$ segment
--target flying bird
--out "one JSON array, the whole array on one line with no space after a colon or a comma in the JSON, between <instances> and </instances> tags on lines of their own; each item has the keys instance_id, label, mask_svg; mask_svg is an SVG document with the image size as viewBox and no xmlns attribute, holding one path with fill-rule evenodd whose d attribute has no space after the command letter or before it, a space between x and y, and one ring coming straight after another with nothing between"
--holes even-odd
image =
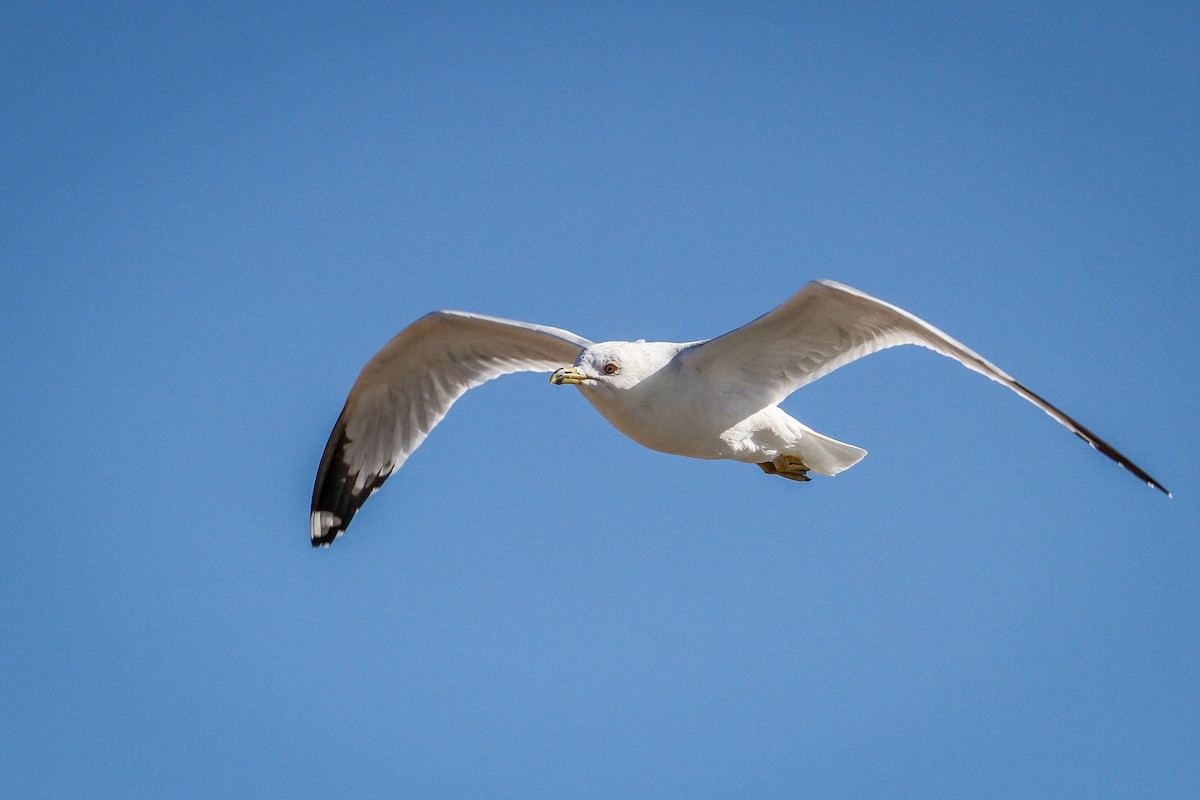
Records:
<instances>
[{"instance_id":1,"label":"flying bird","mask_svg":"<svg viewBox=\"0 0 1200 800\"><path fill-rule=\"evenodd\" d=\"M757 465L767 474L808 482L810 472L833 476L862 460L866 450L817 433L778 407L794 391L861 357L895 346L909 344L926 347L1010 388L1151 487L1171 494L1149 475L1097 435L967 347L921 319L893 305L835 281L812 281L776 309L737 329L712 339L685 343L634 341L592 342L567 330L459 311L433 311L405 328L368 361L353 384L321 459L312 496L310 537L313 547L327 546L346 530L357 510L408 458L464 392L492 378L512 372L550 372L551 384L576 386L599 413L626 436L653 450L701 459L725 459Z\"/></svg>"}]
</instances>

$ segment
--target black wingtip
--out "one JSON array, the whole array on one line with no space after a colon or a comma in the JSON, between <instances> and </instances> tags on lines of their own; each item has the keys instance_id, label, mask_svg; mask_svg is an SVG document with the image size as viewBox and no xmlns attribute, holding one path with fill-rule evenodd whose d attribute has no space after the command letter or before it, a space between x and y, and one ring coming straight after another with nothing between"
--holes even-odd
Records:
<instances>
[{"instance_id":1,"label":"black wingtip","mask_svg":"<svg viewBox=\"0 0 1200 800\"><path fill-rule=\"evenodd\" d=\"M346 430L344 409L331 433L316 476L310 510L310 541L314 548L327 547L346 530L358 509L383 481L387 475L376 476L364 486L356 487L358 476L351 474L345 459L345 449L349 441Z\"/></svg>"},{"instance_id":2,"label":"black wingtip","mask_svg":"<svg viewBox=\"0 0 1200 800\"><path fill-rule=\"evenodd\" d=\"M311 544L314 549L321 549L328 548L336 538L340 535L340 531L337 532L331 531L329 533L324 535L313 538L311 538Z\"/></svg>"},{"instance_id":3,"label":"black wingtip","mask_svg":"<svg viewBox=\"0 0 1200 800\"><path fill-rule=\"evenodd\" d=\"M327 547L348 528L357 511L384 482L394 469L394 464L384 464L378 473L352 472L346 458L346 448L350 443L346 424L347 406L343 410L331 432L316 475L310 510L310 539L314 548Z\"/></svg>"},{"instance_id":4,"label":"black wingtip","mask_svg":"<svg viewBox=\"0 0 1200 800\"><path fill-rule=\"evenodd\" d=\"M1101 453L1132 474L1149 487L1157 489L1165 494L1169 498L1173 498L1173 494L1121 452L1079 422L1048 402L1041 396L1014 380L1011 385L1031 398L1042 404L1044 410L1056 412L1061 417L1058 421L1066 425L1075 435L1094 449Z\"/></svg>"},{"instance_id":5,"label":"black wingtip","mask_svg":"<svg viewBox=\"0 0 1200 800\"><path fill-rule=\"evenodd\" d=\"M341 518L331 511L323 510L313 510L310 516L310 540L313 548L322 548L330 546L333 541L344 532L347 525Z\"/></svg>"}]
</instances>

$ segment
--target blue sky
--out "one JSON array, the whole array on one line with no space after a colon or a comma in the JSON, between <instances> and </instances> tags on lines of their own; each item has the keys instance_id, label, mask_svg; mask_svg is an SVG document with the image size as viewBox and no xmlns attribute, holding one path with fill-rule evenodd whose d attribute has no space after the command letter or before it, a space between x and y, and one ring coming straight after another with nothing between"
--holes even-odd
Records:
<instances>
[{"instance_id":1,"label":"blue sky","mask_svg":"<svg viewBox=\"0 0 1200 800\"><path fill-rule=\"evenodd\" d=\"M0 559L0 782L17 797L1156 797L1200 796L1200 531L1197 486L1200 20L1195 4L734 4L418 5L126 4L61 8L9 3L0 14L0 213L3 493L11 536ZM1015 396L948 361L910 347L856 363L795 395L784 407L819 431L869 449L864 462L840 476L795 485L739 464L676 459L639 448L608 427L582 399L534 374L503 378L468 394L330 551L309 550L306 515L320 451L358 369L395 331L432 308L458 308L565 327L591 338L697 339L722 333L768 310L814 277L836 278L905 307L966 342L1111 441L1176 493L1174 501L1147 489Z\"/></svg>"}]
</instances>

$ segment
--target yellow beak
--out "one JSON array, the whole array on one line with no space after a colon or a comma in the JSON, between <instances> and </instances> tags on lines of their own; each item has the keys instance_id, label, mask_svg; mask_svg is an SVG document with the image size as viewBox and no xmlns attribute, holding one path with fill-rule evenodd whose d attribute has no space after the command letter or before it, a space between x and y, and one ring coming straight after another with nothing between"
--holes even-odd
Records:
<instances>
[{"instance_id":1,"label":"yellow beak","mask_svg":"<svg viewBox=\"0 0 1200 800\"><path fill-rule=\"evenodd\" d=\"M550 376L550 383L557 385L569 384L572 385L578 385L594 379L584 374L575 366L556 369Z\"/></svg>"}]
</instances>

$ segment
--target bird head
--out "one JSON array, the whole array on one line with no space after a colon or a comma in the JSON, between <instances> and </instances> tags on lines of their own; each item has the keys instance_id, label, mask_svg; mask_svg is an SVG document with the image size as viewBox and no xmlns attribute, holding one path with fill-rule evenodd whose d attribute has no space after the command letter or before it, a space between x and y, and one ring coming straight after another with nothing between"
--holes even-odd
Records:
<instances>
[{"instance_id":1,"label":"bird head","mask_svg":"<svg viewBox=\"0 0 1200 800\"><path fill-rule=\"evenodd\" d=\"M557 385L569 384L576 385L585 390L624 390L632 388L662 369L679 350L679 345L672 343L638 341L634 342L611 341L590 345L582 351L573 366L558 369L551 375L550 382Z\"/></svg>"}]
</instances>

